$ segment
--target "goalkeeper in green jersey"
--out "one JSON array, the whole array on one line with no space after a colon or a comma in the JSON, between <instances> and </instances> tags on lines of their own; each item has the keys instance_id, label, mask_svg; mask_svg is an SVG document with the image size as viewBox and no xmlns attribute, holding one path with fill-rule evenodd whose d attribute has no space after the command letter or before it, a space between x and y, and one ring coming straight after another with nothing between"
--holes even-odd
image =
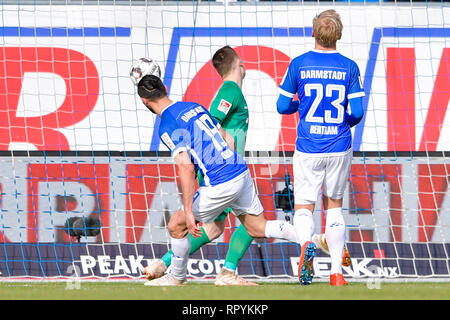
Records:
<instances>
[{"instance_id":1,"label":"goalkeeper in green jersey","mask_svg":"<svg viewBox=\"0 0 450 320\"><path fill-rule=\"evenodd\" d=\"M220 124L224 130L234 138L236 152L243 156L244 155L249 118L249 114L247 104L241 89L243 80L246 72L244 63L234 49L229 46L225 46L217 51L214 55L212 61L214 67L224 81L212 102L209 110L211 114ZM239 261L243 256L253 240L248 234L244 226L240 225L234 232L230 240L229 248L223 268L217 276L215 283L217 285L256 285L256 283L247 281L235 273ZM223 233L225 226L225 220L227 216L232 210L228 207L213 223L203 224L202 229L202 236L198 238L194 238L189 234L191 246L190 251L190 255L201 247L217 238ZM162 258L143 270L149 280L156 278L161 277L171 263L172 252L168 251ZM198 173L198 181L200 186L203 178L200 173Z\"/></svg>"}]
</instances>

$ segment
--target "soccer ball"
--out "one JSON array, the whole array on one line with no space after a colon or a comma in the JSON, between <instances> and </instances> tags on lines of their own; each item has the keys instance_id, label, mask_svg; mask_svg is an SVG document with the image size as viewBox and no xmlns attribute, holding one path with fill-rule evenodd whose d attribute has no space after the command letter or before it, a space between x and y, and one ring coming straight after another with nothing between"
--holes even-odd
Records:
<instances>
[{"instance_id":1,"label":"soccer ball","mask_svg":"<svg viewBox=\"0 0 450 320\"><path fill-rule=\"evenodd\" d=\"M130 78L134 85L138 85L139 82L144 76L148 75L152 75L156 76L160 78L161 76L161 70L157 62L156 63L153 59L141 58L137 60L133 62L133 64L130 71Z\"/></svg>"}]
</instances>

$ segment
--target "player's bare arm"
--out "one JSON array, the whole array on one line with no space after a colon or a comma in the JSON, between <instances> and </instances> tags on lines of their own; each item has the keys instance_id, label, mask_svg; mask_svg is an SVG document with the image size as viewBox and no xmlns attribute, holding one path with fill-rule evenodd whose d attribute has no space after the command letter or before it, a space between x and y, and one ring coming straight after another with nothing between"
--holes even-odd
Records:
<instances>
[{"instance_id":1,"label":"player's bare arm","mask_svg":"<svg viewBox=\"0 0 450 320\"><path fill-rule=\"evenodd\" d=\"M230 148L234 151L236 151L235 145L235 141L232 135L228 134L223 128L221 128L219 129L220 133Z\"/></svg>"},{"instance_id":2,"label":"player's bare arm","mask_svg":"<svg viewBox=\"0 0 450 320\"><path fill-rule=\"evenodd\" d=\"M179 169L180 182L180 186L182 195L182 200L187 228L190 233L195 237L200 237L202 232L195 220L194 215L192 211L192 206L194 195L196 190L195 183L195 170L193 165L187 152L182 151L175 156L175 161Z\"/></svg>"}]
</instances>

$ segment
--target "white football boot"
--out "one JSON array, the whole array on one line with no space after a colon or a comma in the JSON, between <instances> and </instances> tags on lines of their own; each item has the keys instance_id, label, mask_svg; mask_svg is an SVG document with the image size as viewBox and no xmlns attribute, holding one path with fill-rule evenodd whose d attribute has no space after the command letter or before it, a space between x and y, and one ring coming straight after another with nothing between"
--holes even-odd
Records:
<instances>
[{"instance_id":1,"label":"white football boot","mask_svg":"<svg viewBox=\"0 0 450 320\"><path fill-rule=\"evenodd\" d=\"M176 278L170 273L167 274L161 277L150 281L147 281L143 284L146 286L181 286L185 284L187 280L180 280Z\"/></svg>"},{"instance_id":2,"label":"white football boot","mask_svg":"<svg viewBox=\"0 0 450 320\"><path fill-rule=\"evenodd\" d=\"M218 275L216 277L215 283L213 283L217 286L255 286L259 285L257 283L248 281L243 278L239 276L234 272L224 269L222 269Z\"/></svg>"}]
</instances>

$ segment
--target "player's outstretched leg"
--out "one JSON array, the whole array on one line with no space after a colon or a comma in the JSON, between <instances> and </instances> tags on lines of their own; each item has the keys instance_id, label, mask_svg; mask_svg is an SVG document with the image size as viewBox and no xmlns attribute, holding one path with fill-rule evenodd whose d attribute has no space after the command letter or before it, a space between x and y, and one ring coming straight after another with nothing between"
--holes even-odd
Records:
<instances>
[{"instance_id":1,"label":"player's outstretched leg","mask_svg":"<svg viewBox=\"0 0 450 320\"><path fill-rule=\"evenodd\" d=\"M230 240L230 248L229 248L224 266L218 276L217 276L215 284L219 286L230 285L246 286L257 285L256 283L248 281L236 275L235 272L237 264L243 256L252 242L254 238L249 235L245 226L242 223L233 234ZM262 237L285 239L291 242L297 243L297 240L294 228L291 224L285 221L277 220L271 220L267 221L261 216L256 223L265 227L264 232Z\"/></svg>"},{"instance_id":2,"label":"player's outstretched leg","mask_svg":"<svg viewBox=\"0 0 450 320\"><path fill-rule=\"evenodd\" d=\"M241 223L245 228L246 232L250 237L257 238L276 238L283 239L287 240L291 242L297 243L296 234L293 226L289 223L285 221L277 220L266 220L262 212L254 214L243 214L237 215ZM262 208L261 204L260 206L261 210Z\"/></svg>"}]
</instances>

